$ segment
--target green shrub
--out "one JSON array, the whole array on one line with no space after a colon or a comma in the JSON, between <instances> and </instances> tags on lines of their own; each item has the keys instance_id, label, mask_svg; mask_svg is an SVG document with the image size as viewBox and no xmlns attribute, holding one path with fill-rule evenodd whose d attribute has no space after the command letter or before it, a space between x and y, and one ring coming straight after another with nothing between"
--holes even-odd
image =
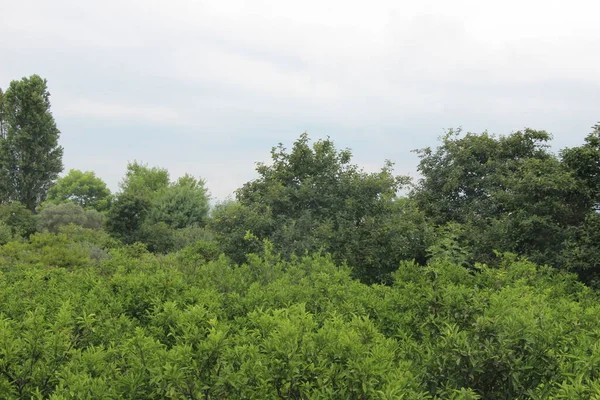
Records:
<instances>
[{"instance_id":1,"label":"green shrub","mask_svg":"<svg viewBox=\"0 0 600 400\"><path fill-rule=\"evenodd\" d=\"M14 202L6 204L0 204L0 221L11 228L11 232L14 237L27 237L36 231L36 224L37 216L23 205L17 202Z\"/></svg>"},{"instance_id":2,"label":"green shrub","mask_svg":"<svg viewBox=\"0 0 600 400\"><path fill-rule=\"evenodd\" d=\"M62 227L71 224L77 225L89 229L101 230L104 224L104 216L95 210L85 210L80 206L73 203L67 203L55 204L49 203L44 205L41 209L37 223L37 229L41 232L47 231L55 233Z\"/></svg>"},{"instance_id":3,"label":"green shrub","mask_svg":"<svg viewBox=\"0 0 600 400\"><path fill-rule=\"evenodd\" d=\"M498 399L593 398L598 395L600 372L599 320L600 304L597 294L576 280L575 276L530 263L510 254L498 255L498 268L479 265L466 269L441 252L427 267L404 261L392 276L392 285L366 285L352 278L351 268L337 265L328 254L284 259L273 252L273 245L267 242L242 265L231 264L213 241L200 241L170 255L154 255L142 243L119 247L103 232L69 225L57 233L37 233L28 241L13 241L0 248L0 399L29 398L309 398L334 399ZM107 256L94 259L91 244L104 250Z\"/></svg>"}]
</instances>

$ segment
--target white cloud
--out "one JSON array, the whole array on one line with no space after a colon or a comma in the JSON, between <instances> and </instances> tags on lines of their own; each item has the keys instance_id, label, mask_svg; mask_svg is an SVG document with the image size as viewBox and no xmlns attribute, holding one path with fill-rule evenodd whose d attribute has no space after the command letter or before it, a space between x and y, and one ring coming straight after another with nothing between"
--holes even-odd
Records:
<instances>
[{"instance_id":1,"label":"white cloud","mask_svg":"<svg viewBox=\"0 0 600 400\"><path fill-rule=\"evenodd\" d=\"M177 125L182 124L183 120L176 110L168 107L151 105L107 103L87 98L75 98L65 99L58 96L59 100L53 107L59 111L55 113L57 117L70 117L102 119L114 121L117 120L133 120L142 121L148 123L173 124Z\"/></svg>"}]
</instances>

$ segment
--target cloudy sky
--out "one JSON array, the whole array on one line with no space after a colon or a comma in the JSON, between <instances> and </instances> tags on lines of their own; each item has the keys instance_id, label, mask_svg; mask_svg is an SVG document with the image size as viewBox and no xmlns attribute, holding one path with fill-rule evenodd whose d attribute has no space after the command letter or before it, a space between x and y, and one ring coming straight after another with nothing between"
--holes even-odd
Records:
<instances>
[{"instance_id":1,"label":"cloudy sky","mask_svg":"<svg viewBox=\"0 0 600 400\"><path fill-rule=\"evenodd\" d=\"M339 148L352 148L356 162L373 171L389 158L396 163L398 173L415 174L416 157L410 150L433 145L446 128L462 126L467 131L505 134L526 127L549 130L555 137L555 148L578 145L600 117L600 3L596 0L506 0L502 1L442 0L407 1L275 0L163 0L35 0L0 0L0 87L6 87L11 80L36 73L48 80L54 116L62 133L65 169L93 170L115 190L128 161L136 160L167 168L174 178L187 172L205 178L214 197L222 200L254 175L254 162L268 160L270 147L280 142L289 146L305 130L314 138L330 136Z\"/></svg>"}]
</instances>

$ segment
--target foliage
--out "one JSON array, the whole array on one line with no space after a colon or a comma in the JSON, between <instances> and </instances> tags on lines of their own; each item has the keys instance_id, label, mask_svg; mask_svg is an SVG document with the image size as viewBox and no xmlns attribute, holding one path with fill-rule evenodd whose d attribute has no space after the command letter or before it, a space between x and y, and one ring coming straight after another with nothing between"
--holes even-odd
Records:
<instances>
[{"instance_id":1,"label":"foliage","mask_svg":"<svg viewBox=\"0 0 600 400\"><path fill-rule=\"evenodd\" d=\"M36 76L12 84L6 93L0 92L0 293L0 399L214 399L218 398L315 399L600 399L600 285L600 125L596 125L581 146L550 153L548 132L527 129L504 136L448 131L437 148L419 150L421 179L407 199L396 196L408 178L394 176L390 161L377 173L367 173L352 163L350 150L337 150L330 138L311 143L304 133L289 151L281 145L272 149L272 164L257 164L258 178L238 189L235 200L217 205L208 216L209 194L204 181L187 175L172 183L167 170L131 162L113 203L105 184L91 172L71 171L49 191L49 201L39 206L61 163L62 149L57 146L58 131L51 116L45 81Z\"/></svg>"},{"instance_id":2,"label":"foliage","mask_svg":"<svg viewBox=\"0 0 600 400\"><path fill-rule=\"evenodd\" d=\"M236 201L230 201L215 205L211 213L211 218L209 222L209 228L215 232L216 239L223 252L229 256L236 264L243 264L246 260L246 254L259 252L262 246L260 240L253 240L247 237L247 232L252 232L255 237L268 237L274 229L274 223L272 213L269 207L251 207L245 206Z\"/></svg>"},{"instance_id":3,"label":"foliage","mask_svg":"<svg viewBox=\"0 0 600 400\"><path fill-rule=\"evenodd\" d=\"M596 213L590 213L582 225L568 229L568 234L562 254L562 262L569 270L578 274L581 280L597 288L600 288L600 214Z\"/></svg>"},{"instance_id":4,"label":"foliage","mask_svg":"<svg viewBox=\"0 0 600 400\"><path fill-rule=\"evenodd\" d=\"M476 272L441 259L425 267L405 261L394 274L392 286L366 285L352 279L348 268L337 266L329 256L314 255L283 262L268 241L258 255L249 253L247 265L231 265L210 242L203 242L167 256L154 256L139 245L106 249L108 256L95 262L82 244L93 231L78 229L69 233L33 235L30 243L13 242L0 248L0 397L5 398L263 398L416 399L591 398L598 393L598 341L600 304L596 294L577 282L574 277L546 267L540 267L509 254L501 256L500 268L479 267Z\"/></svg>"},{"instance_id":5,"label":"foliage","mask_svg":"<svg viewBox=\"0 0 600 400\"><path fill-rule=\"evenodd\" d=\"M568 269L578 274L581 280L596 288L600 287L600 237L599 233L600 225L600 175L600 124L596 124L593 128L593 132L585 138L585 144L579 147L564 149L561 153L562 160L570 169L580 185L581 198L590 209L583 223L575 226L567 227L565 244L562 250L561 263Z\"/></svg>"},{"instance_id":6,"label":"foliage","mask_svg":"<svg viewBox=\"0 0 600 400\"><path fill-rule=\"evenodd\" d=\"M170 183L168 171L157 167L150 168L145 165L135 162L129 164L126 175L121 184L122 192L118 194L107 214L107 230L117 238L128 244L139 242L145 243L151 252L164 253L180 249L191 243L195 234L204 237L203 228L207 220L209 196L204 181L186 174L175 182Z\"/></svg>"},{"instance_id":7,"label":"foliage","mask_svg":"<svg viewBox=\"0 0 600 400\"><path fill-rule=\"evenodd\" d=\"M24 264L28 264L45 268L59 267L66 268L77 268L94 264L94 257L92 257L91 247L82 242L76 242L71 239L64 233L55 234L49 233L36 233L31 236L29 242L10 242L0 248L0 264L9 268L15 268L11 263Z\"/></svg>"},{"instance_id":8,"label":"foliage","mask_svg":"<svg viewBox=\"0 0 600 400\"><path fill-rule=\"evenodd\" d=\"M19 201L32 211L45 199L47 192L63 168L62 162L63 148L58 145L59 131L50 110L49 94L46 81L35 74L29 78L24 78L19 81L12 81L2 97L2 135L0 139L0 195L4 202L9 201Z\"/></svg>"},{"instance_id":9,"label":"foliage","mask_svg":"<svg viewBox=\"0 0 600 400\"><path fill-rule=\"evenodd\" d=\"M37 229L41 232L48 231L57 233L60 227L72 224L91 229L99 230L103 228L104 224L104 216L94 209L89 210L85 210L80 206L73 203L65 203L57 204L47 203L42 207L37 220Z\"/></svg>"},{"instance_id":10,"label":"foliage","mask_svg":"<svg viewBox=\"0 0 600 400\"><path fill-rule=\"evenodd\" d=\"M100 211L107 210L110 204L110 191L102 180L96 176L94 172L89 171L83 172L72 168L66 176L58 178L57 183L48 191L48 201L58 203L67 201L71 201L76 204L85 209L90 208Z\"/></svg>"},{"instance_id":11,"label":"foliage","mask_svg":"<svg viewBox=\"0 0 600 400\"><path fill-rule=\"evenodd\" d=\"M107 214L106 228L108 232L126 244L131 244L139 240L140 236L139 231L147 215L150 205L150 201L143 197L137 197L128 193L122 193L117 196Z\"/></svg>"},{"instance_id":12,"label":"foliage","mask_svg":"<svg viewBox=\"0 0 600 400\"><path fill-rule=\"evenodd\" d=\"M561 153L562 160L573 172L573 174L585 189L585 197L582 198L587 200L587 205L594 208L596 211L600 210L600 122L592 128L593 130L585 139L584 145L577 147L564 149Z\"/></svg>"},{"instance_id":13,"label":"foliage","mask_svg":"<svg viewBox=\"0 0 600 400\"><path fill-rule=\"evenodd\" d=\"M237 261L256 244L240 241L249 231L260 240L267 238L275 244L277 250L287 257L316 251L321 248L333 254L338 262L346 261L355 268L356 275L367 281L375 282L384 280L388 273L395 268L401 259L421 258L427 245L414 247L401 246L405 251L388 251L393 245L404 242L416 243L411 239L421 228L408 222L411 217L399 221L409 208L399 212L400 203L396 203L398 190L408 182L408 178L395 176L392 172L393 164L387 161L379 173L367 173L351 163L351 152L347 150L337 150L331 140L319 140L311 145L307 134L302 134L289 152L281 144L272 149L272 165L259 163L257 167L259 178L246 184L237 191L237 203L228 204L215 210L213 227L219 240L223 240L223 250ZM394 229L398 222L406 229L402 231Z\"/></svg>"},{"instance_id":14,"label":"foliage","mask_svg":"<svg viewBox=\"0 0 600 400\"><path fill-rule=\"evenodd\" d=\"M205 225L209 207L208 204L209 198L204 180L198 180L191 176L186 175L173 184L159 191L153 201L151 206L151 210L148 216L149 222L154 223L164 222L169 226L175 229L180 229L193 226L201 226Z\"/></svg>"},{"instance_id":15,"label":"foliage","mask_svg":"<svg viewBox=\"0 0 600 400\"><path fill-rule=\"evenodd\" d=\"M35 232L36 226L37 216L23 205L17 202L13 202L6 204L0 204L0 222L11 228L12 237L26 237Z\"/></svg>"},{"instance_id":16,"label":"foliage","mask_svg":"<svg viewBox=\"0 0 600 400\"><path fill-rule=\"evenodd\" d=\"M485 132L481 135L469 133L463 136L461 131L450 131L441 138L441 145L434 151L428 147L417 152L421 158L419 169L423 177L411 195L423 212L440 226L450 223L457 223L465 226L466 241L470 250L470 261L492 262L494 250L513 252L527 256L540 263L551 263L559 266L561 247L566 237L566 227L582 224L589 209L586 193L569 168L548 150L550 135L545 132L526 129L507 136L496 137Z\"/></svg>"},{"instance_id":17,"label":"foliage","mask_svg":"<svg viewBox=\"0 0 600 400\"><path fill-rule=\"evenodd\" d=\"M121 191L126 194L133 195L137 197L143 197L149 200L153 197L153 195L168 187L169 183L169 174L166 169L155 167L149 167L146 165L135 161L128 164L126 174L120 184Z\"/></svg>"},{"instance_id":18,"label":"foliage","mask_svg":"<svg viewBox=\"0 0 600 400\"><path fill-rule=\"evenodd\" d=\"M3 245L9 242L13 239L13 236L11 227L7 225L3 222L0 222L0 245Z\"/></svg>"},{"instance_id":19,"label":"foliage","mask_svg":"<svg viewBox=\"0 0 600 400\"><path fill-rule=\"evenodd\" d=\"M106 227L109 233L127 244L131 244L141 239L142 235L140 231L147 217L152 205L152 203L158 192L167 188L169 183L169 175L167 170L155 167L151 168L138 162L128 163L126 174L120 184L121 192L116 197L107 215L107 220Z\"/></svg>"},{"instance_id":20,"label":"foliage","mask_svg":"<svg viewBox=\"0 0 600 400\"><path fill-rule=\"evenodd\" d=\"M4 105L3 107L4 99L4 93L1 87L0 89L0 136L1 138L5 138L6 136L4 118Z\"/></svg>"}]
</instances>

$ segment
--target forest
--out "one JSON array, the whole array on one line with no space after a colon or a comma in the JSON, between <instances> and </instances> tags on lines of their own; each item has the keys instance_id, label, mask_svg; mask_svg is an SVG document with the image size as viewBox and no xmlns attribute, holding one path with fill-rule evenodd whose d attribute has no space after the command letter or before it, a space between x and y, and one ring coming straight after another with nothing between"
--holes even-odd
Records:
<instances>
[{"instance_id":1,"label":"forest","mask_svg":"<svg viewBox=\"0 0 600 400\"><path fill-rule=\"evenodd\" d=\"M379 172L367 172L353 162L351 149L338 149L330 138L313 140L304 132L289 148L275 143L269 160L255 165L257 177L241 186L230 201L214 202L204 179L187 174L174 180L166 169L137 161L129 163L115 194L93 171L64 170L59 130L51 112L47 80L36 75L12 81L0 94L0 399L600 399L600 123L581 133L581 145L553 152L551 133L528 128L501 135L447 130L433 146L417 150L419 179L395 175L393 161L382 160Z\"/></svg>"}]
</instances>

